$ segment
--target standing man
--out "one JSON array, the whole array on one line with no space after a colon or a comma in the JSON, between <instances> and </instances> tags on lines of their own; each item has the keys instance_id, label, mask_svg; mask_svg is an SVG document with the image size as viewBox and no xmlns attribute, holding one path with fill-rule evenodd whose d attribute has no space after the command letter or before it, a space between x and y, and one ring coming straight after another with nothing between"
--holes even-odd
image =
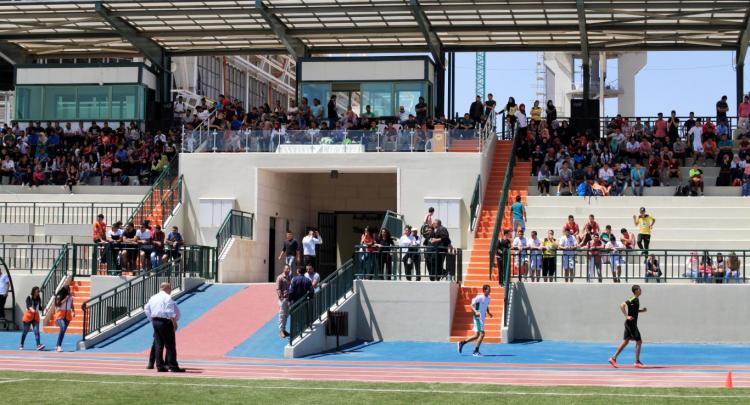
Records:
<instances>
[{"instance_id":1,"label":"standing man","mask_svg":"<svg viewBox=\"0 0 750 405\"><path fill-rule=\"evenodd\" d=\"M298 260L299 254L299 244L294 237L293 233L287 230L286 237L282 250L279 255L278 259L280 260L284 258L285 265L291 269L296 268L296 264Z\"/></svg>"},{"instance_id":2,"label":"standing man","mask_svg":"<svg viewBox=\"0 0 750 405\"><path fill-rule=\"evenodd\" d=\"M743 134L747 134L750 129L750 96L746 95L743 98L743 102L739 105L738 110L738 129L735 133L734 138L736 139Z\"/></svg>"},{"instance_id":3,"label":"standing man","mask_svg":"<svg viewBox=\"0 0 750 405\"><path fill-rule=\"evenodd\" d=\"M509 255L511 247L511 230L505 229L503 232L502 238L499 239L495 248L495 259L497 263L498 274L499 284L501 287L504 286L505 281L505 265L510 259Z\"/></svg>"},{"instance_id":4,"label":"standing man","mask_svg":"<svg viewBox=\"0 0 750 405\"><path fill-rule=\"evenodd\" d=\"M424 97L419 97L418 103L415 106L416 118L417 124L422 125L426 124L428 113L428 107L425 101Z\"/></svg>"},{"instance_id":5,"label":"standing man","mask_svg":"<svg viewBox=\"0 0 750 405\"><path fill-rule=\"evenodd\" d=\"M517 111L514 114L517 126L516 136L523 137L520 139L524 140L527 133L527 124L528 126L525 109L525 104L520 104Z\"/></svg>"},{"instance_id":6,"label":"standing man","mask_svg":"<svg viewBox=\"0 0 750 405\"><path fill-rule=\"evenodd\" d=\"M440 219L434 219L433 226L434 230L430 240L431 244L435 247L434 265L430 277L431 281L438 281L444 274L444 261L451 243L448 230L443 226Z\"/></svg>"},{"instance_id":7,"label":"standing man","mask_svg":"<svg viewBox=\"0 0 750 405\"><path fill-rule=\"evenodd\" d=\"M5 307L7 296L9 289L10 281L9 276L0 269L0 320L6 320L5 313Z\"/></svg>"},{"instance_id":8,"label":"standing man","mask_svg":"<svg viewBox=\"0 0 750 405\"><path fill-rule=\"evenodd\" d=\"M327 105L327 116L328 120L329 128L335 128L335 125L338 120L337 105L337 99L336 95L332 95Z\"/></svg>"},{"instance_id":9,"label":"standing man","mask_svg":"<svg viewBox=\"0 0 750 405\"><path fill-rule=\"evenodd\" d=\"M496 102L493 98L493 94L492 93L488 93L487 97L488 97L484 104L485 108L484 115L489 119L494 112L496 107Z\"/></svg>"},{"instance_id":10,"label":"standing man","mask_svg":"<svg viewBox=\"0 0 750 405\"><path fill-rule=\"evenodd\" d=\"M478 357L482 356L479 349L484 338L485 334L484 328L485 318L488 313L491 318L494 317L489 309L490 299L490 286L486 284L482 286L482 293L473 298L471 303L471 307L473 314L475 335L472 337L464 341L457 342L457 348L460 355L464 346L464 345L475 340L477 341L475 348L473 352L473 356Z\"/></svg>"},{"instance_id":11,"label":"standing man","mask_svg":"<svg viewBox=\"0 0 750 405\"><path fill-rule=\"evenodd\" d=\"M185 369L179 367L177 362L175 332L178 328L177 323L180 318L180 310L176 303L172 298L170 294L172 290L169 282L163 282L160 286L160 292L150 298L144 309L145 314L152 324L156 338L156 367L159 372L185 372ZM166 364L160 354L166 349Z\"/></svg>"},{"instance_id":12,"label":"standing man","mask_svg":"<svg viewBox=\"0 0 750 405\"><path fill-rule=\"evenodd\" d=\"M289 312L289 290L291 282L290 276L291 270L289 265L285 265L282 274L279 275L276 280L276 290L279 302L279 334L281 338L285 338L289 336L289 334L286 330L286 325Z\"/></svg>"},{"instance_id":13,"label":"standing man","mask_svg":"<svg viewBox=\"0 0 750 405\"><path fill-rule=\"evenodd\" d=\"M187 109L182 96L179 96L177 100L173 105L173 112L174 116L175 124L180 125L183 123Z\"/></svg>"},{"instance_id":14,"label":"standing man","mask_svg":"<svg viewBox=\"0 0 750 405\"><path fill-rule=\"evenodd\" d=\"M405 272L407 281L411 281L411 277L414 264L414 256L419 254L417 250L413 248L416 244L416 240L412 234L412 228L408 224L404 229L402 236L398 239L398 246L401 248L399 253L404 267L404 272ZM417 281L421 280L418 273L417 275Z\"/></svg>"},{"instance_id":15,"label":"standing man","mask_svg":"<svg viewBox=\"0 0 750 405\"><path fill-rule=\"evenodd\" d=\"M309 279L311 281L314 291L319 291L320 275L314 269L313 265L311 263L307 263L309 264L306 264L305 273L305 277Z\"/></svg>"},{"instance_id":16,"label":"standing man","mask_svg":"<svg viewBox=\"0 0 750 405\"><path fill-rule=\"evenodd\" d=\"M318 231L311 228L308 230L308 234L302 239L304 265L312 264L315 265L316 255L316 245L322 245L323 242L320 236Z\"/></svg>"},{"instance_id":17,"label":"standing man","mask_svg":"<svg viewBox=\"0 0 750 405\"><path fill-rule=\"evenodd\" d=\"M100 213L97 216L97 218L93 225L92 235L92 239L94 243L99 243L106 242L106 231L107 226L104 215Z\"/></svg>"},{"instance_id":18,"label":"standing man","mask_svg":"<svg viewBox=\"0 0 750 405\"><path fill-rule=\"evenodd\" d=\"M560 239L559 249L563 250L562 262L563 272L565 282L573 282L575 274L575 266L577 242L575 237L572 235L572 231L568 228L563 228L564 237Z\"/></svg>"},{"instance_id":19,"label":"standing man","mask_svg":"<svg viewBox=\"0 0 750 405\"><path fill-rule=\"evenodd\" d=\"M729 107L727 101L728 97L724 94L716 104L716 123L723 121L727 122L727 114Z\"/></svg>"},{"instance_id":20,"label":"standing man","mask_svg":"<svg viewBox=\"0 0 750 405\"><path fill-rule=\"evenodd\" d=\"M628 344L632 340L636 342L634 368L642 368L646 367L640 362L640 354L642 342L642 338L637 326L638 314L647 312L647 308L639 309L639 298L641 294L641 289L639 285L633 285L631 289L634 295L626 301L620 305L620 309L626 319L625 324L624 338L613 356L609 359L609 363L615 368L618 367L616 361L617 357Z\"/></svg>"},{"instance_id":21,"label":"standing man","mask_svg":"<svg viewBox=\"0 0 750 405\"><path fill-rule=\"evenodd\" d=\"M476 123L480 122L483 114L483 104L481 100L481 96L477 95L474 102L470 105L469 114L470 118Z\"/></svg>"},{"instance_id":22,"label":"standing man","mask_svg":"<svg viewBox=\"0 0 750 405\"><path fill-rule=\"evenodd\" d=\"M297 268L297 275L292 279L290 283L288 296L289 304L291 305L300 300L312 297L314 293L312 282L304 275L305 271L302 267Z\"/></svg>"},{"instance_id":23,"label":"standing man","mask_svg":"<svg viewBox=\"0 0 750 405\"><path fill-rule=\"evenodd\" d=\"M655 219L646 213L645 207L641 207L638 216L633 216L634 225L638 226L639 233L637 239L637 244L640 249L648 251L650 243L651 234L653 227L655 223ZM646 252L643 253L645 256Z\"/></svg>"},{"instance_id":24,"label":"standing man","mask_svg":"<svg viewBox=\"0 0 750 405\"><path fill-rule=\"evenodd\" d=\"M512 220L513 232L515 237L520 227L520 231L525 232L526 213L525 208L521 200L523 199L518 194L515 198L515 202L511 206Z\"/></svg>"}]
</instances>

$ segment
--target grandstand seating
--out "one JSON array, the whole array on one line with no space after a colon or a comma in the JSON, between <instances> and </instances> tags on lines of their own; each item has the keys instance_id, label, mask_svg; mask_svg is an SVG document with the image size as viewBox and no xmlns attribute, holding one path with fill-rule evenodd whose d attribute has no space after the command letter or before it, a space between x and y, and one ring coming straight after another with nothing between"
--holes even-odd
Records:
<instances>
[{"instance_id":1,"label":"grandstand seating","mask_svg":"<svg viewBox=\"0 0 750 405\"><path fill-rule=\"evenodd\" d=\"M512 141L499 141L496 146L491 173L485 193L468 267L464 274L464 282L460 290L456 305L451 336L451 341L463 340L472 335L473 320L470 308L471 299L481 292L482 285L489 284L494 287L491 294L491 300L490 311L496 316L492 319L487 318L485 342L500 342L500 335L502 324L504 290L498 287L498 280L496 274L494 280L490 280L488 268L491 239L500 200L507 163L511 153ZM509 194L513 196L519 194L524 198L526 181L531 165L527 162L518 162L515 167ZM503 221L503 227L510 227L510 211L506 209ZM513 203L509 197L508 204Z\"/></svg>"}]
</instances>

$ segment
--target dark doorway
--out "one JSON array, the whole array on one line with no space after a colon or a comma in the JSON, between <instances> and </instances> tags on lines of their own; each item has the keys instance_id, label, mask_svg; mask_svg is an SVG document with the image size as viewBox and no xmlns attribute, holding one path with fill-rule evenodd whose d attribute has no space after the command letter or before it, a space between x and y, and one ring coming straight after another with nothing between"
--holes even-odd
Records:
<instances>
[{"instance_id":1,"label":"dark doorway","mask_svg":"<svg viewBox=\"0 0 750 405\"><path fill-rule=\"evenodd\" d=\"M268 264L268 281L271 282L275 281L276 273L276 268L275 270L276 262L276 217L270 217L269 222L269 236Z\"/></svg>"},{"instance_id":2,"label":"dark doorway","mask_svg":"<svg viewBox=\"0 0 750 405\"><path fill-rule=\"evenodd\" d=\"M324 244L317 246L317 259L318 263L317 270L323 278L335 271L337 267L337 248L336 225L336 213L332 212L318 212L318 228Z\"/></svg>"}]
</instances>

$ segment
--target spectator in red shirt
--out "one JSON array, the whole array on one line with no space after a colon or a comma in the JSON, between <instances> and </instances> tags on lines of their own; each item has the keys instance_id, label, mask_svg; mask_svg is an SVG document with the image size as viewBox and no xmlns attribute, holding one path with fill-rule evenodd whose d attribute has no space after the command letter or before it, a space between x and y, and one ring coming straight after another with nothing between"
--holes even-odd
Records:
<instances>
[{"instance_id":1,"label":"spectator in red shirt","mask_svg":"<svg viewBox=\"0 0 750 405\"><path fill-rule=\"evenodd\" d=\"M588 222L585 224L591 226L591 231L596 234L600 233L600 228L598 224L595 219L595 216L591 213L588 218Z\"/></svg>"},{"instance_id":2,"label":"spectator in red shirt","mask_svg":"<svg viewBox=\"0 0 750 405\"><path fill-rule=\"evenodd\" d=\"M745 95L742 102L738 108L738 117L739 117L737 130L735 132L735 139L741 135L746 134L750 131L750 96Z\"/></svg>"},{"instance_id":3,"label":"spectator in red shirt","mask_svg":"<svg viewBox=\"0 0 750 405\"><path fill-rule=\"evenodd\" d=\"M575 222L574 216L569 214L568 218L568 222L564 225L562 231L564 235L567 231L569 231L571 235L577 238L579 237L579 228L577 224Z\"/></svg>"},{"instance_id":4,"label":"spectator in red shirt","mask_svg":"<svg viewBox=\"0 0 750 405\"><path fill-rule=\"evenodd\" d=\"M654 126L654 136L657 138L665 138L667 134L667 126L668 128L667 120L666 122L663 118L663 114L662 113L658 113L658 119L655 121Z\"/></svg>"}]
</instances>

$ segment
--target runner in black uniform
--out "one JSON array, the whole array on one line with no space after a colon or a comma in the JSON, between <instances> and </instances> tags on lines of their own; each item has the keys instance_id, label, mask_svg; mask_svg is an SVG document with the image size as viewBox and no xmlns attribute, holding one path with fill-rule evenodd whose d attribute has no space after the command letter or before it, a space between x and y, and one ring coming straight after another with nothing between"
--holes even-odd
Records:
<instances>
[{"instance_id":1,"label":"runner in black uniform","mask_svg":"<svg viewBox=\"0 0 750 405\"><path fill-rule=\"evenodd\" d=\"M642 339L637 325L637 321L639 313L648 311L646 308L640 309L639 298L641 294L641 288L637 285L633 285L631 289L634 295L626 301L620 305L620 309L626 318L624 335L622 343L620 344L615 353L608 361L613 367L617 368L616 358L629 343L631 339L636 342L634 367L639 368L645 367L640 361L640 354Z\"/></svg>"}]
</instances>

